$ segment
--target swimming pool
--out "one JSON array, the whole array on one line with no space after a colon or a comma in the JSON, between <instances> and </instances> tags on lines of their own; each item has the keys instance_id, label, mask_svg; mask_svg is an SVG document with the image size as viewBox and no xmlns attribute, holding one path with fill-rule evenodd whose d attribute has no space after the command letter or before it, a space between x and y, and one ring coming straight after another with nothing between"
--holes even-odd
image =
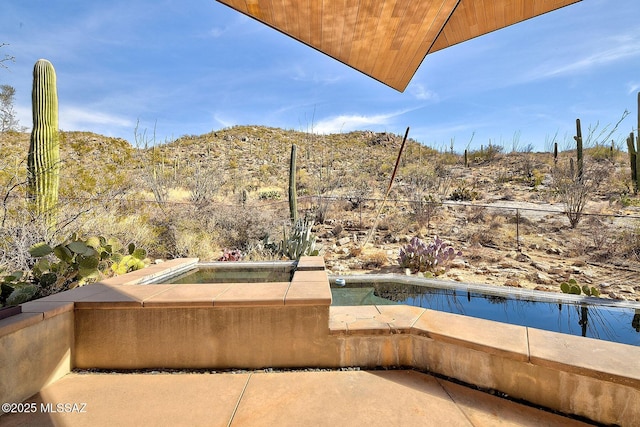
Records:
<instances>
[{"instance_id":1,"label":"swimming pool","mask_svg":"<svg viewBox=\"0 0 640 427\"><path fill-rule=\"evenodd\" d=\"M519 289L490 287L481 285L462 285L458 283L408 277L393 277L385 276L339 276L347 282L343 287L335 284L335 277L331 277L333 306L403 304L479 318L563 333L640 346L640 304Z\"/></svg>"},{"instance_id":2,"label":"swimming pool","mask_svg":"<svg viewBox=\"0 0 640 427\"><path fill-rule=\"evenodd\" d=\"M163 278L155 278L151 284L157 283L170 284L192 284L215 283L253 283L276 282L286 282L290 281L295 270L295 263L288 261L275 261L271 262L202 262L197 264L196 267L184 272L171 276Z\"/></svg>"}]
</instances>

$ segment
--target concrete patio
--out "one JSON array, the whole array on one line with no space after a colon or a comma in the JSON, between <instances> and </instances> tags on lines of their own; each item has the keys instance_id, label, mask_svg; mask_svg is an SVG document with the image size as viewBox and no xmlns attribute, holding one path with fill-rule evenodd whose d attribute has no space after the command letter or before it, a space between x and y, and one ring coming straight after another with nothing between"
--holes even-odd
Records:
<instances>
[{"instance_id":1,"label":"concrete patio","mask_svg":"<svg viewBox=\"0 0 640 427\"><path fill-rule=\"evenodd\" d=\"M517 403L425 374L409 370L383 371L331 371L313 372L192 374L188 373L102 374L70 373L24 402L36 404L36 413L6 414L0 418L0 425L5 427L30 426L135 426L142 425L165 426L439 426L580 426L584 423ZM49 403L52 409L59 403L77 404L76 409L84 412L48 413L40 410Z\"/></svg>"}]
</instances>

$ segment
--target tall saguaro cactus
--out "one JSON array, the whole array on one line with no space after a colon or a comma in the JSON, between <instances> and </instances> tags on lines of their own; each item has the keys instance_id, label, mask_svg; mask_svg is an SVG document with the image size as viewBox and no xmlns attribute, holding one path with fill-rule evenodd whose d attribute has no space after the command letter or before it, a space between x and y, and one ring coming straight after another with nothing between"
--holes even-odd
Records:
<instances>
[{"instance_id":1,"label":"tall saguaro cactus","mask_svg":"<svg viewBox=\"0 0 640 427\"><path fill-rule=\"evenodd\" d=\"M292 144L291 151L290 163L289 178L289 198L290 218L292 223L295 223L297 219L297 203L296 180L296 158L297 146L294 144Z\"/></svg>"},{"instance_id":2,"label":"tall saguaro cactus","mask_svg":"<svg viewBox=\"0 0 640 427\"><path fill-rule=\"evenodd\" d=\"M32 104L33 120L33 125L27 162L29 194L34 212L38 215L44 216L48 222L52 222L55 216L55 211L58 200L59 174L60 168L58 118L58 103L55 70L49 61L40 58L35 64L33 74Z\"/></svg>"},{"instance_id":3,"label":"tall saguaro cactus","mask_svg":"<svg viewBox=\"0 0 640 427\"><path fill-rule=\"evenodd\" d=\"M583 175L583 169L584 165L583 154L583 144L580 119L576 119L576 135L574 138L577 144L577 180L582 183Z\"/></svg>"}]
</instances>

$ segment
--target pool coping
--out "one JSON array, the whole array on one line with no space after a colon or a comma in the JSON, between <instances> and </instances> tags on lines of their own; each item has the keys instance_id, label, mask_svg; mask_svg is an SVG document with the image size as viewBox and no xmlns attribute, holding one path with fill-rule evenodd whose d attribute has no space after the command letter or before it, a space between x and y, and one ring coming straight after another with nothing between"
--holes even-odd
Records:
<instances>
[{"instance_id":1,"label":"pool coping","mask_svg":"<svg viewBox=\"0 0 640 427\"><path fill-rule=\"evenodd\" d=\"M24 400L75 367L114 363L120 368L147 356L154 363L164 360L162 354L142 356L156 348L153 343L140 343L139 329L145 325L137 316L160 319L164 329L147 333L160 335L168 330L177 335L183 331L164 324L172 319L184 317L195 329L193 341L197 344L199 324L212 316L222 316L216 324L233 330L205 332L214 337L221 333L236 352L221 358L204 352L193 366L227 364L242 359L245 368L276 367L313 366L410 367L448 376L481 387L497 390L538 405L608 423L640 416L640 363L640 347L562 334L402 305L332 307L329 280L321 257L302 258L291 282L278 282L262 289L254 284L133 286L143 280L195 265L196 258L167 261L142 270L23 304L23 313L0 321L0 342L13 343L23 340L33 348L23 350L49 357L46 340L35 344L30 337L32 328L64 328L41 332L69 339L68 350L60 352L50 366L56 366L56 375L49 373L33 382L30 395L2 395L4 401ZM0 357L0 379L12 376L15 382L26 380L16 375L27 375L29 363L22 355L5 352ZM621 403L608 399L604 408L592 403L597 395L615 396ZM564 388L576 388L580 392L568 397L559 392ZM290 329L280 330L264 319L273 319ZM249 339L241 334L245 328L254 332ZM19 364L23 369L10 370L11 364ZM267 345L279 347L263 352ZM132 345L148 350L130 349ZM74 332L68 337L69 324ZM0 387L10 393L12 387ZM22 348L14 345L0 348ZM131 369L141 368L133 363Z\"/></svg>"}]
</instances>

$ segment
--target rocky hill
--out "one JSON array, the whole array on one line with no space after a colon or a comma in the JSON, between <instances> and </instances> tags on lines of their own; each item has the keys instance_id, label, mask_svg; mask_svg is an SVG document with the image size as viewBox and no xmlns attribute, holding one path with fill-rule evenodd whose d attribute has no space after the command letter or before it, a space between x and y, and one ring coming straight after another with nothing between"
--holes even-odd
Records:
<instances>
[{"instance_id":1,"label":"rocky hill","mask_svg":"<svg viewBox=\"0 0 640 427\"><path fill-rule=\"evenodd\" d=\"M156 257L194 256L215 259L224 248L237 247L254 259L264 255L262 242L278 239L288 216L287 195L288 168L291 144L297 144L297 183L300 213L313 216L319 244L330 268L342 274L368 272L403 272L397 261L398 248L416 235L428 240L439 234L463 253L441 278L558 291L560 283L571 278L600 288L604 296L637 300L640 290L634 279L639 272L640 241L638 201L631 189L627 153L596 146L587 150L585 168L589 185L584 213L574 228L565 214L567 201L558 185L576 152L563 152L555 162L551 153L505 152L503 148L490 145L469 153L467 166L461 153L440 152L409 139L404 150L389 199L380 210L402 140L400 135L363 131L329 135L321 135L257 126L239 126L196 136L186 136L162 145L139 135L136 147L126 141L84 132L62 132L61 145L62 172L60 190L66 220L57 235L78 229L82 232L115 235L149 248ZM11 132L0 134L0 180L7 228L20 229L24 216L20 214L19 200L24 188L12 184L24 181L29 134ZM361 246L380 212L371 246ZM15 246L17 231L4 236Z\"/></svg>"}]
</instances>

